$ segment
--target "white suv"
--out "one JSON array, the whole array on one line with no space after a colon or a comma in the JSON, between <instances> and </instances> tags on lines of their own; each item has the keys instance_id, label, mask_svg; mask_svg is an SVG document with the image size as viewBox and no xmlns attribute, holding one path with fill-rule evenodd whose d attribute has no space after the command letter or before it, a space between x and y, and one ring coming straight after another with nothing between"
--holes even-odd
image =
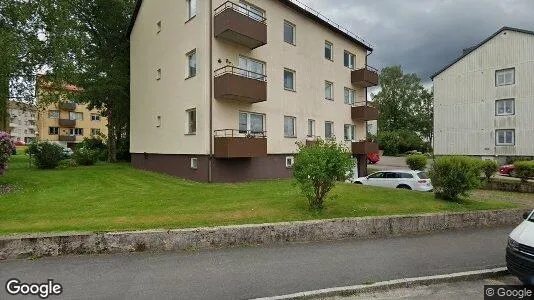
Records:
<instances>
[{"instance_id":1,"label":"white suv","mask_svg":"<svg viewBox=\"0 0 534 300\"><path fill-rule=\"evenodd\" d=\"M421 171L405 170L387 170L373 173L365 177L360 177L354 180L353 183L367 185L386 187L406 189L420 191L432 191L433 187L430 180L425 172Z\"/></svg>"},{"instance_id":2,"label":"white suv","mask_svg":"<svg viewBox=\"0 0 534 300\"><path fill-rule=\"evenodd\" d=\"M523 214L524 221L510 233L508 243L506 250L506 257L507 267L510 273L516 276L526 285L534 285L534 211Z\"/></svg>"}]
</instances>

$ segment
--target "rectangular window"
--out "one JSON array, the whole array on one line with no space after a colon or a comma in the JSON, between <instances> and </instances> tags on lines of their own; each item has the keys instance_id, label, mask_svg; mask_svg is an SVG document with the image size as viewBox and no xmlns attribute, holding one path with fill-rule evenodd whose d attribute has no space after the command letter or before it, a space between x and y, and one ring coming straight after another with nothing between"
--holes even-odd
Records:
<instances>
[{"instance_id":1,"label":"rectangular window","mask_svg":"<svg viewBox=\"0 0 534 300\"><path fill-rule=\"evenodd\" d=\"M295 45L295 38L296 26L293 24L287 21L284 21L284 41L290 44Z\"/></svg>"},{"instance_id":2,"label":"rectangular window","mask_svg":"<svg viewBox=\"0 0 534 300\"><path fill-rule=\"evenodd\" d=\"M49 118L52 119L59 119L60 115L60 111L56 110L50 110L48 113Z\"/></svg>"},{"instance_id":3,"label":"rectangular window","mask_svg":"<svg viewBox=\"0 0 534 300\"><path fill-rule=\"evenodd\" d=\"M97 114L91 114L91 121L96 122L100 122L101 116Z\"/></svg>"},{"instance_id":4,"label":"rectangular window","mask_svg":"<svg viewBox=\"0 0 534 300\"><path fill-rule=\"evenodd\" d=\"M195 0L185 0L187 1L188 9L188 19L190 19L196 16L197 1Z\"/></svg>"},{"instance_id":5,"label":"rectangular window","mask_svg":"<svg viewBox=\"0 0 534 300\"><path fill-rule=\"evenodd\" d=\"M191 109L186 111L188 123L187 126L187 134L196 134L196 109Z\"/></svg>"},{"instance_id":6,"label":"rectangular window","mask_svg":"<svg viewBox=\"0 0 534 300\"><path fill-rule=\"evenodd\" d=\"M330 140L334 139L334 123L330 121L326 121L325 124L325 138L326 140Z\"/></svg>"},{"instance_id":7,"label":"rectangular window","mask_svg":"<svg viewBox=\"0 0 534 300\"><path fill-rule=\"evenodd\" d=\"M515 130L511 129L505 129L503 130L496 130L496 145L499 146L515 145Z\"/></svg>"},{"instance_id":8,"label":"rectangular window","mask_svg":"<svg viewBox=\"0 0 534 300\"><path fill-rule=\"evenodd\" d=\"M187 55L187 67L188 65L187 72L187 78L193 77L196 76L197 70L196 51L197 50L191 50Z\"/></svg>"},{"instance_id":9,"label":"rectangular window","mask_svg":"<svg viewBox=\"0 0 534 300\"><path fill-rule=\"evenodd\" d=\"M198 169L198 158L191 158L190 161L190 168L193 169Z\"/></svg>"},{"instance_id":10,"label":"rectangular window","mask_svg":"<svg viewBox=\"0 0 534 300\"><path fill-rule=\"evenodd\" d=\"M293 166L294 162L294 157L292 156L287 156L286 159L286 168L291 168Z\"/></svg>"},{"instance_id":11,"label":"rectangular window","mask_svg":"<svg viewBox=\"0 0 534 300\"><path fill-rule=\"evenodd\" d=\"M354 141L355 139L355 131L356 125L346 124L344 126L344 137L345 141Z\"/></svg>"},{"instance_id":12,"label":"rectangular window","mask_svg":"<svg viewBox=\"0 0 534 300\"><path fill-rule=\"evenodd\" d=\"M324 55L326 59L331 60L333 60L333 44L327 41L325 41L325 47L324 51L325 51Z\"/></svg>"},{"instance_id":13,"label":"rectangular window","mask_svg":"<svg viewBox=\"0 0 534 300\"><path fill-rule=\"evenodd\" d=\"M263 22L265 19L265 11L259 8L244 1L240 1L238 10L241 13L259 22Z\"/></svg>"},{"instance_id":14,"label":"rectangular window","mask_svg":"<svg viewBox=\"0 0 534 300\"><path fill-rule=\"evenodd\" d=\"M247 57L241 56L239 58L239 67L241 70L239 75L250 78L264 81L266 80L265 73L265 63Z\"/></svg>"},{"instance_id":15,"label":"rectangular window","mask_svg":"<svg viewBox=\"0 0 534 300\"><path fill-rule=\"evenodd\" d=\"M344 52L344 66L352 70L354 70L355 66L355 56L349 52L345 51Z\"/></svg>"},{"instance_id":16,"label":"rectangular window","mask_svg":"<svg viewBox=\"0 0 534 300\"><path fill-rule=\"evenodd\" d=\"M325 81L325 99L328 100L334 100L333 97L333 83L328 81Z\"/></svg>"},{"instance_id":17,"label":"rectangular window","mask_svg":"<svg viewBox=\"0 0 534 300\"><path fill-rule=\"evenodd\" d=\"M316 135L315 132L315 120L311 119L308 119L308 137L314 137Z\"/></svg>"},{"instance_id":18,"label":"rectangular window","mask_svg":"<svg viewBox=\"0 0 534 300\"><path fill-rule=\"evenodd\" d=\"M510 69L497 70L495 73L495 78L496 82L495 85L498 86L510 85L515 84L515 68L508 68Z\"/></svg>"},{"instance_id":19,"label":"rectangular window","mask_svg":"<svg viewBox=\"0 0 534 300\"><path fill-rule=\"evenodd\" d=\"M514 115L515 113L515 100L513 99L504 99L502 100L496 100L496 115L499 116L510 115Z\"/></svg>"},{"instance_id":20,"label":"rectangular window","mask_svg":"<svg viewBox=\"0 0 534 300\"><path fill-rule=\"evenodd\" d=\"M253 113L245 112L240 112L239 115L239 132L244 133L250 132L255 133L260 133L264 132L264 115L262 114Z\"/></svg>"},{"instance_id":21,"label":"rectangular window","mask_svg":"<svg viewBox=\"0 0 534 300\"><path fill-rule=\"evenodd\" d=\"M72 136L83 136L83 128L73 128L69 129L69 134Z\"/></svg>"},{"instance_id":22,"label":"rectangular window","mask_svg":"<svg viewBox=\"0 0 534 300\"><path fill-rule=\"evenodd\" d=\"M284 69L284 89L292 91L295 91L295 71L288 69Z\"/></svg>"},{"instance_id":23,"label":"rectangular window","mask_svg":"<svg viewBox=\"0 0 534 300\"><path fill-rule=\"evenodd\" d=\"M57 127L49 127L49 135L58 135L59 133L59 128Z\"/></svg>"},{"instance_id":24,"label":"rectangular window","mask_svg":"<svg viewBox=\"0 0 534 300\"><path fill-rule=\"evenodd\" d=\"M344 91L344 103L353 106L355 103L355 90L349 89L350 88L345 88Z\"/></svg>"},{"instance_id":25,"label":"rectangular window","mask_svg":"<svg viewBox=\"0 0 534 300\"><path fill-rule=\"evenodd\" d=\"M81 112L69 112L69 119L72 120L83 120L83 113Z\"/></svg>"},{"instance_id":26,"label":"rectangular window","mask_svg":"<svg viewBox=\"0 0 534 300\"><path fill-rule=\"evenodd\" d=\"M296 118L294 117L288 116L284 116L284 137L289 137L291 138L296 137Z\"/></svg>"},{"instance_id":27,"label":"rectangular window","mask_svg":"<svg viewBox=\"0 0 534 300\"><path fill-rule=\"evenodd\" d=\"M91 128L91 136L100 136L101 132L101 130L96 128Z\"/></svg>"}]
</instances>

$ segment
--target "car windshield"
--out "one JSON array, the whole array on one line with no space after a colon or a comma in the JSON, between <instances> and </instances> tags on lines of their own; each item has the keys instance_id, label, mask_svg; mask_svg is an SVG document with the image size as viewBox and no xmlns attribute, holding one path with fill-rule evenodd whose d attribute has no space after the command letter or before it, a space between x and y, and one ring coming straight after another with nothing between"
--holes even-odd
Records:
<instances>
[{"instance_id":1,"label":"car windshield","mask_svg":"<svg viewBox=\"0 0 534 300\"><path fill-rule=\"evenodd\" d=\"M429 179L426 173L424 172L418 172L417 174L420 179Z\"/></svg>"}]
</instances>

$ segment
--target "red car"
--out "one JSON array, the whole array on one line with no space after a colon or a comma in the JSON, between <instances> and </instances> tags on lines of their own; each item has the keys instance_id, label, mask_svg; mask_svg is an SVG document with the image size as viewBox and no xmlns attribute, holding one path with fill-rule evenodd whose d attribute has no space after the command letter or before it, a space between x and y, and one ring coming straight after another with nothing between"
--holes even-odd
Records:
<instances>
[{"instance_id":1,"label":"red car","mask_svg":"<svg viewBox=\"0 0 534 300\"><path fill-rule=\"evenodd\" d=\"M368 163L371 164L376 164L380 159L379 154L377 153L369 153L367 156Z\"/></svg>"},{"instance_id":2,"label":"red car","mask_svg":"<svg viewBox=\"0 0 534 300\"><path fill-rule=\"evenodd\" d=\"M499 168L499 174L501 175L505 175L513 177L515 177L516 173L515 175L514 165L512 164L506 164L508 165L504 165Z\"/></svg>"}]
</instances>

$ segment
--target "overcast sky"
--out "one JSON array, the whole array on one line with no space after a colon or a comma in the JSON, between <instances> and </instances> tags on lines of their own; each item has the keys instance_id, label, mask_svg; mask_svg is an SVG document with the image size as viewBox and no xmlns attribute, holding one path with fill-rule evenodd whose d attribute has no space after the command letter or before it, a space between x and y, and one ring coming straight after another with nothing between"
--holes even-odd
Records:
<instances>
[{"instance_id":1,"label":"overcast sky","mask_svg":"<svg viewBox=\"0 0 534 300\"><path fill-rule=\"evenodd\" d=\"M503 26L516 27L534 31L534 0L300 0L370 42L375 49L369 60L369 64L379 69L391 65L402 65L404 72L417 73L425 82L430 83L430 76L460 55L463 49L478 44Z\"/></svg>"}]
</instances>

